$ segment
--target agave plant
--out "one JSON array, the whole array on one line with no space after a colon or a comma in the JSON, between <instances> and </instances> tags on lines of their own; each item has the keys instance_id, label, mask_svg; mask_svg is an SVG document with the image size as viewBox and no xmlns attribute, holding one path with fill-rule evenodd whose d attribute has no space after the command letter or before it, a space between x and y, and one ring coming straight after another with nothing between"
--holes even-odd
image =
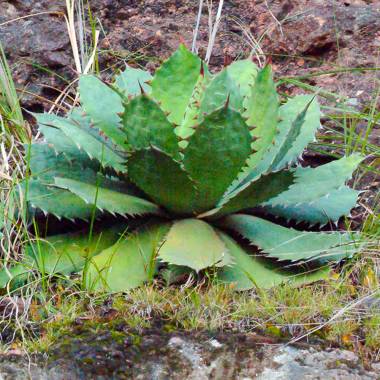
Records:
<instances>
[{"instance_id":1,"label":"agave plant","mask_svg":"<svg viewBox=\"0 0 380 380\"><path fill-rule=\"evenodd\" d=\"M30 245L27 256L47 273L83 271L84 283L89 289L119 291L138 286L151 279L163 265L167 271L174 272L186 268L198 272L209 268L219 282L235 284L236 289L248 289L254 286L267 288L286 281L303 282L318 279L326 275L326 269L305 273L305 262L314 268L349 257L355 252L355 235L347 232L309 232L284 226L285 221L292 221L294 227L301 221L303 227L336 222L356 205L358 192L345 185L363 158L356 154L341 158L316 168L299 166L298 160L320 126L320 109L315 96L300 95L280 105L270 65L260 69L250 60L236 61L215 75L211 74L199 57L182 46L158 69L153 77L146 71L128 67L108 85L93 75L81 76L79 86L80 104L65 117L48 114L35 114L43 140L34 142L31 147L30 174L26 194L32 216L41 212L73 220L83 219L97 225L102 216L109 214L126 216L126 222L118 222L115 226L93 231L90 236L79 233L54 236ZM274 223L275 217L283 224Z\"/></svg>"}]
</instances>

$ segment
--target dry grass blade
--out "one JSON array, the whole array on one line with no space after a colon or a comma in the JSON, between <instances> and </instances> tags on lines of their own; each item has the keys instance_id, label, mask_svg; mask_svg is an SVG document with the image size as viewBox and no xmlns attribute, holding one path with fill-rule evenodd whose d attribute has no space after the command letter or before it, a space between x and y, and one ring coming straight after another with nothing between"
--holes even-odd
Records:
<instances>
[{"instance_id":1,"label":"dry grass blade","mask_svg":"<svg viewBox=\"0 0 380 380\"><path fill-rule=\"evenodd\" d=\"M202 14L203 7L204 3L204 0L200 0L199 6L199 10L197 16L196 25L193 33L192 52L196 54L198 50L196 44L199 30L200 22Z\"/></svg>"},{"instance_id":2,"label":"dry grass blade","mask_svg":"<svg viewBox=\"0 0 380 380\"><path fill-rule=\"evenodd\" d=\"M211 1L207 1L209 10L209 16L210 36L206 53L205 62L209 63L215 43L216 37L221 19L224 2L224 0L220 0L219 3L217 13L214 22L212 20L212 0Z\"/></svg>"}]
</instances>

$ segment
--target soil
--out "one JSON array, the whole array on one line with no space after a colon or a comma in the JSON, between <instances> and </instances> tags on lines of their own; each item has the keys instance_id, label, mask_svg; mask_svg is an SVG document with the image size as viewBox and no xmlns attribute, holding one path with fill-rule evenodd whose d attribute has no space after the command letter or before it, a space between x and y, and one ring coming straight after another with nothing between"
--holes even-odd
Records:
<instances>
[{"instance_id":1,"label":"soil","mask_svg":"<svg viewBox=\"0 0 380 380\"><path fill-rule=\"evenodd\" d=\"M338 73L331 75L315 76L308 79L307 83L338 94L343 98L349 99L350 104L366 107L375 96L377 72L372 70L380 66L378 54L380 45L380 3L376 0L225 0L224 13L210 65L212 69L217 69L225 63L242 56L247 56L252 50L252 37L257 40L263 35L260 45L266 57L271 57L277 77L307 75L345 68L366 68L365 72ZM53 2L46 0L0 0L0 39L14 68L17 85L23 91L23 104L30 110L39 110L49 104L41 98L54 99L62 88L75 77L75 69L64 19L65 1ZM198 0L91 0L93 14L101 21L103 33L100 40L101 56L101 67L114 66L123 66L120 57L131 64L141 64L151 69L173 52L181 41L190 47L198 8ZM205 7L200 29L198 46L200 55L204 57L209 37L207 11ZM301 91L290 85L284 89L290 94ZM31 17L16 20L27 15Z\"/></svg>"}]
</instances>

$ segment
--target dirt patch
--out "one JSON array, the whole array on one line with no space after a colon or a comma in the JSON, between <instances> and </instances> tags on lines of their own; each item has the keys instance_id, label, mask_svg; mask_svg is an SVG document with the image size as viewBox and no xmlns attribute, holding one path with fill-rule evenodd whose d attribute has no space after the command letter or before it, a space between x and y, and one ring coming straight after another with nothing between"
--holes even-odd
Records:
<instances>
[{"instance_id":1,"label":"dirt patch","mask_svg":"<svg viewBox=\"0 0 380 380\"><path fill-rule=\"evenodd\" d=\"M364 106L373 98L376 87L374 68L379 66L378 53L380 45L380 4L376 1L346 0L299 0L293 1L225 0L224 14L211 63L211 68L221 67L223 63L249 54L252 49L252 37L257 39L265 34L260 44L265 54L272 57L277 76L305 75L337 70L335 74L309 78L308 83L342 95L350 99L352 104ZM0 25L0 37L8 57L14 66L17 85L24 90L23 104L30 109L36 110L48 105L40 97L53 99L75 75L74 65L63 16L65 2L53 2L47 0L11 1L0 0L0 24L19 17L42 12L50 12ZM102 67L122 65L120 57L133 64L139 63L153 69L157 61L168 57L182 41L190 47L199 2L192 0L148 0L144 1L118 0L91 0L93 14L100 19L105 33L100 42ZM199 35L199 54L204 56L208 39L208 22L205 9ZM355 71L348 73L338 73L343 68L364 68L372 70L359 74ZM294 88L288 87L287 92L294 93Z\"/></svg>"}]
</instances>

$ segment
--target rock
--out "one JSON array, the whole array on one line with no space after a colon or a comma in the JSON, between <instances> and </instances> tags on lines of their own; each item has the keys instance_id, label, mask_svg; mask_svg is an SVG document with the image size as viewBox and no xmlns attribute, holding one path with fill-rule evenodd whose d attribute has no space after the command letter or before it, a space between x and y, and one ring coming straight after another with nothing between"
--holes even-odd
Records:
<instances>
[{"instance_id":1,"label":"rock","mask_svg":"<svg viewBox=\"0 0 380 380\"><path fill-rule=\"evenodd\" d=\"M78 335L65 337L52 348L49 361L40 356L33 358L35 363L31 367L32 379L37 380L48 379L52 380L71 379L129 379L148 380L152 379L195 380L249 379L272 380L339 379L352 380L356 379L369 380L378 378L378 370L380 365L375 363L371 369L364 369L358 356L350 351L335 349L322 350L317 347L303 345L293 346L282 344L262 344L267 338L253 334L215 333L217 334L195 332L191 333L178 332L169 334L154 330L143 331L136 335L120 329L117 338L108 331L79 331ZM23 356L1 356L0 361L0 375L9 380L25 378L28 361Z\"/></svg>"},{"instance_id":2,"label":"rock","mask_svg":"<svg viewBox=\"0 0 380 380\"><path fill-rule=\"evenodd\" d=\"M380 4L376 1L346 0L271 0L265 1L235 0L225 2L224 13L211 62L212 69L222 66L226 58L233 59L250 53L252 46L246 34L252 34L256 39L265 34L260 46L267 55L272 55L277 76L290 76L324 72L341 67L378 67L377 52L380 45ZM43 102L40 97L54 99L58 93L50 88L62 90L76 75L69 41L63 16L65 2L52 2L48 0L0 0L0 36L7 55L15 68L16 83L22 89L26 87L28 92L23 95L23 105L32 110L48 106L48 102ZM153 68L158 65L156 57L165 58L177 48L179 41L191 46L198 2L187 0L159 0L139 2L128 0L91 0L92 11L101 21L106 34L101 36L100 46L104 51L100 57L102 67L120 65L120 55L132 64L139 63ZM375 72L369 71L359 76L355 72L316 76L309 79L309 84L338 93L362 106L372 98L376 87ZM201 23L198 46L200 55L205 54L208 38L208 21L205 13ZM50 12L21 19L2 25L2 23L39 12ZM292 94L300 91L288 86L286 90ZM243 33L241 25L246 29Z\"/></svg>"},{"instance_id":3,"label":"rock","mask_svg":"<svg viewBox=\"0 0 380 380\"><path fill-rule=\"evenodd\" d=\"M274 356L269 358L270 362L263 371L257 378L260 380L282 380L293 379L291 380L324 379L357 379L368 380L377 378L376 372L366 372L359 364L359 359L353 352L342 350L318 351L313 349L303 350L299 350L290 346L285 346L278 349L273 352Z\"/></svg>"}]
</instances>

